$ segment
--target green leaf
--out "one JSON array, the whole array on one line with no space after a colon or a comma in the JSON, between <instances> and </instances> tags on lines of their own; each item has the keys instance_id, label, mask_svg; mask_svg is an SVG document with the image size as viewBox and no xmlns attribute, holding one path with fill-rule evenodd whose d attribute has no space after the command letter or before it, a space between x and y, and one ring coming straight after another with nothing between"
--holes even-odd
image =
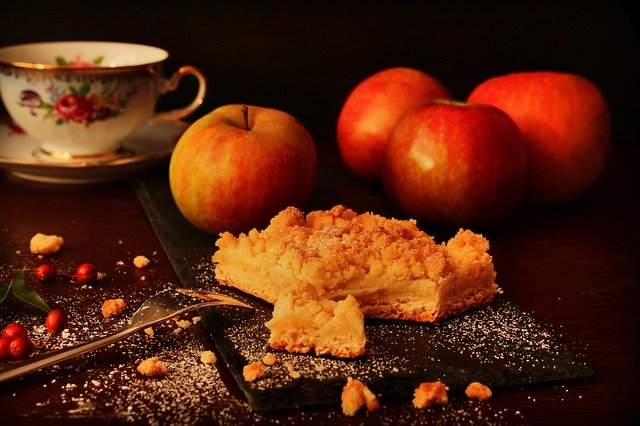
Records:
<instances>
[{"instance_id":1,"label":"green leaf","mask_svg":"<svg viewBox=\"0 0 640 426\"><path fill-rule=\"evenodd\" d=\"M67 62L64 57L60 56L56 56L55 59L56 64L62 66L67 65Z\"/></svg>"},{"instance_id":2,"label":"green leaf","mask_svg":"<svg viewBox=\"0 0 640 426\"><path fill-rule=\"evenodd\" d=\"M80 94L79 93L79 90L73 86L68 86L69 91L73 94L76 95Z\"/></svg>"},{"instance_id":3,"label":"green leaf","mask_svg":"<svg viewBox=\"0 0 640 426\"><path fill-rule=\"evenodd\" d=\"M52 310L47 303L33 290L25 283L24 269L22 269L10 285L12 295L18 299L34 306L48 313Z\"/></svg>"},{"instance_id":4,"label":"green leaf","mask_svg":"<svg viewBox=\"0 0 640 426\"><path fill-rule=\"evenodd\" d=\"M8 295L10 291L10 286L5 286L7 285L0 284L0 304L3 302Z\"/></svg>"},{"instance_id":5,"label":"green leaf","mask_svg":"<svg viewBox=\"0 0 640 426\"><path fill-rule=\"evenodd\" d=\"M85 96L89 93L90 89L90 87L88 83L84 83L80 86L79 93L80 95Z\"/></svg>"}]
</instances>

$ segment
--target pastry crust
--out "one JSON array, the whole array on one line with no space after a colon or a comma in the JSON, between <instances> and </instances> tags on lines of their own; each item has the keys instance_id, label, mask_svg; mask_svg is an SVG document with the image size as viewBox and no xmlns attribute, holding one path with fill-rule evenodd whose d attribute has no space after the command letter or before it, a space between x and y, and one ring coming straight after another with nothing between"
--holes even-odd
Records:
<instances>
[{"instance_id":1,"label":"pastry crust","mask_svg":"<svg viewBox=\"0 0 640 426\"><path fill-rule=\"evenodd\" d=\"M235 236L228 232L222 233L216 242L218 249L211 259L216 263L215 276L220 284L232 286L272 303L290 294L299 299L340 301L351 295L358 301L365 316L431 322L489 303L501 290L495 283L495 272L489 251L489 242L481 235L462 229L446 243L437 244L433 238L418 228L415 221L390 219L371 213L357 214L352 210L339 205L328 211L313 211L306 215L296 207L288 207L273 218L267 228L262 231L254 229L248 233Z\"/></svg>"}]
</instances>

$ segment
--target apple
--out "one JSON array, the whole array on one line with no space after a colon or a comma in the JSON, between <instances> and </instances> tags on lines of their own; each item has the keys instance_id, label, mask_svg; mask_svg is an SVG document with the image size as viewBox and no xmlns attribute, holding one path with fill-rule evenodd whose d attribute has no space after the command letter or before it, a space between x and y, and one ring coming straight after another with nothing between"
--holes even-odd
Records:
<instances>
[{"instance_id":1,"label":"apple","mask_svg":"<svg viewBox=\"0 0 640 426\"><path fill-rule=\"evenodd\" d=\"M252 228L266 226L270 218L287 206L301 206L310 198L317 170L317 153L312 137L303 125L291 115L275 109L255 106L237 105L224 105L203 116L188 127L177 143L171 157L169 167L169 182L172 195L181 213L194 225L205 232L216 233L227 231L236 233L248 231Z\"/></svg>"},{"instance_id":2,"label":"apple","mask_svg":"<svg viewBox=\"0 0 640 426\"><path fill-rule=\"evenodd\" d=\"M383 155L381 174L384 190L392 201L405 213L416 219L423 220L428 223L460 227L493 227L499 225L517 209L523 193L527 174L525 150L521 135L515 123L506 113L493 106L445 100L437 100L410 109L399 120L393 129Z\"/></svg>"},{"instance_id":3,"label":"apple","mask_svg":"<svg viewBox=\"0 0 640 426\"><path fill-rule=\"evenodd\" d=\"M451 98L450 93L444 85L433 77L421 71L405 67L395 67L380 71L368 77L357 85L347 97L339 115L337 123L337 142L340 154L347 168L363 180L376 181L380 179L380 164L384 148L391 130L399 118L407 109L436 98Z\"/></svg>"},{"instance_id":4,"label":"apple","mask_svg":"<svg viewBox=\"0 0 640 426\"><path fill-rule=\"evenodd\" d=\"M604 168L611 144L611 127L609 109L603 96L595 85L583 77L574 74L558 72L517 72L488 79L475 87L467 98L469 102L486 103L500 108L512 117L523 135L527 149L529 173L523 202L536 207L552 207L574 200L592 186Z\"/></svg>"}]
</instances>

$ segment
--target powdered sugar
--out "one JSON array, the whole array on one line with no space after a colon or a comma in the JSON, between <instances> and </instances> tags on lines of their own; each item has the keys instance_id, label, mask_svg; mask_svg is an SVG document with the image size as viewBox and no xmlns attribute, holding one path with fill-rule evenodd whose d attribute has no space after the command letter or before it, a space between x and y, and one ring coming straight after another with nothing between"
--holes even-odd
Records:
<instances>
[{"instance_id":1,"label":"powdered sugar","mask_svg":"<svg viewBox=\"0 0 640 426\"><path fill-rule=\"evenodd\" d=\"M31 407L23 414L56 419L83 418L141 424L237 424L249 421L262 424L299 424L343 421L344 417L337 406L339 399L318 400L323 406L306 406L283 412L256 412L239 392L238 385L229 376L225 360L234 369L227 356L219 356L217 364L205 365L199 359L205 349L217 352L200 322L185 329L172 321L154 327L153 338L142 331L115 345L18 380L9 387L0 385L3 404L19 400L22 406ZM399 400L410 405L406 390L393 392L380 384L390 377L416 381L429 376L460 379L448 363L453 359L462 358L482 367L502 365L517 377L530 378L530 369L549 370L549 378L557 377L558 373L541 354L555 359L569 354L558 348L554 339L529 316L507 303L433 326L395 321L367 321L368 351L364 358L348 361L331 358L277 353L278 361L267 369L267 377L252 384L254 392L285 389L300 383L289 374L288 363L303 379L340 389L348 375L364 379L380 397L384 409L374 414L355 418L355 422L374 422L378 424L449 424L453 423L502 424L523 420L520 412L504 409L492 401L483 402L469 401L454 391L449 405L424 412L413 409L392 408L388 401ZM115 267L107 271L105 279L98 284L77 288L81 297L67 299L52 292L46 296L52 305L64 307L70 315L68 330L52 339L50 348L55 349L102 336L121 328L137 306L161 286L175 286L175 283L157 283L147 280L134 287L125 288L116 284L118 280L137 271L114 262ZM232 353L242 362L258 361L268 352L274 352L267 344L267 330L263 323L270 317L270 306L217 285L213 279L213 266L208 252L201 254L189 252L183 255L193 260L189 268L199 286L236 296L258 307L257 315L229 308L214 310L225 320L221 323L211 321L216 317L203 315L209 330L213 330L216 340L222 335L221 348L226 341ZM43 340L46 334L41 313L0 305L0 319L11 318L30 326L34 339ZM151 356L158 356L169 367L166 376L159 378L143 377L135 369L140 361ZM105 320L100 313L101 302L106 298L123 297L131 308L120 316ZM47 392L33 392L39 388Z\"/></svg>"}]
</instances>

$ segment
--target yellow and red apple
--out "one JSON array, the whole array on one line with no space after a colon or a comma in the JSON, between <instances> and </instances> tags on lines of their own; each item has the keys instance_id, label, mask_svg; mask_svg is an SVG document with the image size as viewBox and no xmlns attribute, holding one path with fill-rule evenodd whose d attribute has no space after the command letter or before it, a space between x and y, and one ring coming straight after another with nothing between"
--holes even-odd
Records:
<instances>
[{"instance_id":1,"label":"yellow and red apple","mask_svg":"<svg viewBox=\"0 0 640 426\"><path fill-rule=\"evenodd\" d=\"M490 105L472 104L447 100L437 100L410 109L398 121L393 129L383 154L381 175L384 188L389 197L404 213L428 223L470 227L491 227L500 224L516 210L523 194L527 172L525 150L521 135L515 123L506 113Z\"/></svg>"},{"instance_id":2,"label":"yellow and red apple","mask_svg":"<svg viewBox=\"0 0 640 426\"><path fill-rule=\"evenodd\" d=\"M377 72L360 82L347 97L339 115L337 123L337 141L340 154L347 168L363 180L376 181L380 176L380 164L383 151L392 128L398 119L407 109L436 98L451 98L449 91L440 81L422 71L405 67L394 67Z\"/></svg>"},{"instance_id":3,"label":"yellow and red apple","mask_svg":"<svg viewBox=\"0 0 640 426\"><path fill-rule=\"evenodd\" d=\"M172 153L169 169L169 179L171 191L177 206L186 219L202 230L213 233L227 231L238 233L268 224L269 219L287 206L302 206L308 199L312 191L317 170L317 154L311 135L299 121L287 113L274 109L254 106L236 105L227 105L215 109L192 124L181 137Z\"/></svg>"},{"instance_id":4,"label":"yellow and red apple","mask_svg":"<svg viewBox=\"0 0 640 426\"><path fill-rule=\"evenodd\" d=\"M520 128L527 149L529 173L523 201L532 206L547 207L558 205L573 200L585 192L596 180L604 168L611 144L611 129L609 109L603 96L595 85L583 77L574 74L558 72L517 72L488 79L477 86L467 98L468 102L478 102L493 105L508 113Z\"/></svg>"}]
</instances>

